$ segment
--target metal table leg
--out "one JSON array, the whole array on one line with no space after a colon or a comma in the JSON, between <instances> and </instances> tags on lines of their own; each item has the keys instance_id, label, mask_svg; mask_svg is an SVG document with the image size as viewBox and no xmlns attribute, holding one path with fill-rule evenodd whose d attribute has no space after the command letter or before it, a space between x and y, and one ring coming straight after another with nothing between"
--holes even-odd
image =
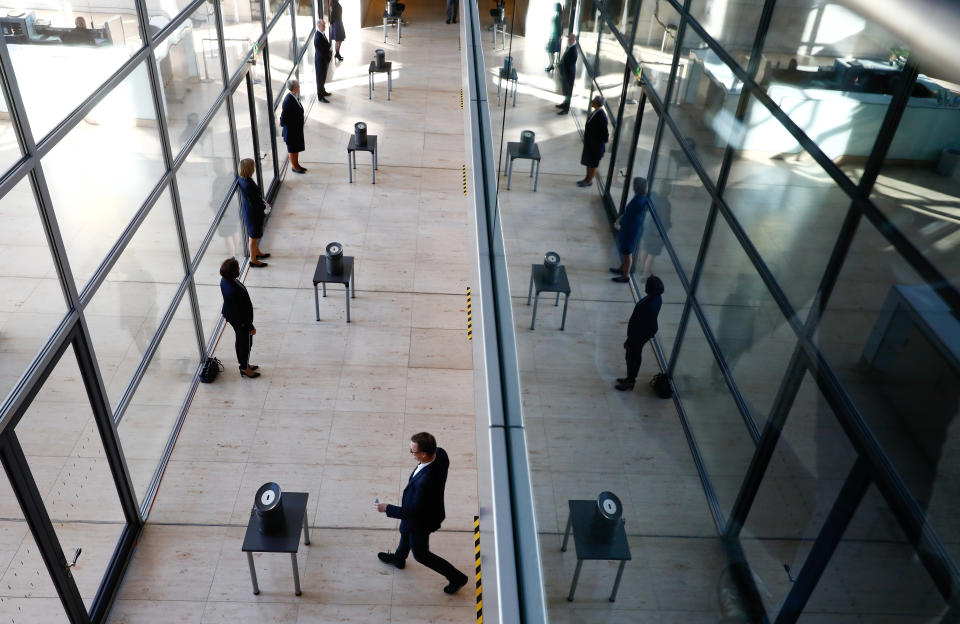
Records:
<instances>
[{"instance_id":1,"label":"metal table leg","mask_svg":"<svg viewBox=\"0 0 960 624\"><path fill-rule=\"evenodd\" d=\"M368 72L368 99L372 99L372 92L374 89L374 80L373 73Z\"/></svg>"},{"instance_id":2,"label":"metal table leg","mask_svg":"<svg viewBox=\"0 0 960 624\"><path fill-rule=\"evenodd\" d=\"M531 271L531 276L529 285L528 290L528 296L527 305L531 305L531 296L532 296L534 281L533 274Z\"/></svg>"},{"instance_id":3,"label":"metal table leg","mask_svg":"<svg viewBox=\"0 0 960 624\"><path fill-rule=\"evenodd\" d=\"M387 18L383 18L383 42L385 43L387 39Z\"/></svg>"},{"instance_id":4,"label":"metal table leg","mask_svg":"<svg viewBox=\"0 0 960 624\"><path fill-rule=\"evenodd\" d=\"M567 597L567 601L571 603L574 599L574 596L580 573L582 565L582 560L578 559L577 564L571 586L570 591Z\"/></svg>"},{"instance_id":5,"label":"metal table leg","mask_svg":"<svg viewBox=\"0 0 960 624\"><path fill-rule=\"evenodd\" d=\"M563 331L565 327L565 322L567 314L569 295L565 293L565 303L562 315L562 321L560 330Z\"/></svg>"},{"instance_id":6,"label":"metal table leg","mask_svg":"<svg viewBox=\"0 0 960 624\"><path fill-rule=\"evenodd\" d=\"M253 594L258 596L260 592L257 580L257 577L255 569L253 556L252 552L246 552L247 556L253 589Z\"/></svg>"},{"instance_id":7,"label":"metal table leg","mask_svg":"<svg viewBox=\"0 0 960 624\"><path fill-rule=\"evenodd\" d=\"M346 322L350 324L350 289L349 284L345 284L345 289L346 311Z\"/></svg>"},{"instance_id":8,"label":"metal table leg","mask_svg":"<svg viewBox=\"0 0 960 624\"><path fill-rule=\"evenodd\" d=\"M533 177L534 175L534 167L535 163L534 159L531 159L531 166L530 170L529 177Z\"/></svg>"},{"instance_id":9,"label":"metal table leg","mask_svg":"<svg viewBox=\"0 0 960 624\"><path fill-rule=\"evenodd\" d=\"M534 296L533 311L530 330L534 330L539 297L540 292L538 290Z\"/></svg>"},{"instance_id":10,"label":"metal table leg","mask_svg":"<svg viewBox=\"0 0 960 624\"><path fill-rule=\"evenodd\" d=\"M610 602L615 602L616 596L618 592L619 587L626 562L626 560L621 560L618 570L613 589L609 599Z\"/></svg>"},{"instance_id":11,"label":"metal table leg","mask_svg":"<svg viewBox=\"0 0 960 624\"><path fill-rule=\"evenodd\" d=\"M351 274L350 280L352 295L351 293L351 298L355 298L355 282L356 280L355 275L355 271L354 270Z\"/></svg>"},{"instance_id":12,"label":"metal table leg","mask_svg":"<svg viewBox=\"0 0 960 624\"><path fill-rule=\"evenodd\" d=\"M539 178L540 160L536 160L536 171L535 182L533 190L535 192L537 191L538 179Z\"/></svg>"},{"instance_id":13,"label":"metal table leg","mask_svg":"<svg viewBox=\"0 0 960 624\"><path fill-rule=\"evenodd\" d=\"M512 168L514 159L508 155L508 165L507 169L508 181L507 190L511 190L510 189L512 178Z\"/></svg>"},{"instance_id":14,"label":"metal table leg","mask_svg":"<svg viewBox=\"0 0 960 624\"><path fill-rule=\"evenodd\" d=\"M326 293L325 282L321 282L322 290L322 296L325 297L326 297Z\"/></svg>"},{"instance_id":15,"label":"metal table leg","mask_svg":"<svg viewBox=\"0 0 960 624\"><path fill-rule=\"evenodd\" d=\"M297 558L297 553L291 553L292 566L295 588L295 595L299 596L302 594L301 590L299 574Z\"/></svg>"},{"instance_id":16,"label":"metal table leg","mask_svg":"<svg viewBox=\"0 0 960 624\"><path fill-rule=\"evenodd\" d=\"M352 164L351 153L348 149L347 156L348 154L348 172L349 182L352 183Z\"/></svg>"},{"instance_id":17,"label":"metal table leg","mask_svg":"<svg viewBox=\"0 0 960 624\"><path fill-rule=\"evenodd\" d=\"M303 528L305 541L305 545L310 545L311 541L310 542L309 530L308 519L307 514L304 514L303 524Z\"/></svg>"},{"instance_id":18,"label":"metal table leg","mask_svg":"<svg viewBox=\"0 0 960 624\"><path fill-rule=\"evenodd\" d=\"M560 294L561 294L560 291L557 291L556 294L555 303L555 307L558 307Z\"/></svg>"},{"instance_id":19,"label":"metal table leg","mask_svg":"<svg viewBox=\"0 0 960 624\"><path fill-rule=\"evenodd\" d=\"M319 314L319 301L317 285L318 284L314 283L315 306L316 317L316 321L320 321Z\"/></svg>"},{"instance_id":20,"label":"metal table leg","mask_svg":"<svg viewBox=\"0 0 960 624\"><path fill-rule=\"evenodd\" d=\"M399 46L402 30L402 17L398 17L397 20L397 25L398 33L397 42Z\"/></svg>"},{"instance_id":21,"label":"metal table leg","mask_svg":"<svg viewBox=\"0 0 960 624\"><path fill-rule=\"evenodd\" d=\"M392 69L387 71L388 77L388 87L387 96L388 94L387 100L390 101L391 97L390 99L392 88Z\"/></svg>"},{"instance_id":22,"label":"metal table leg","mask_svg":"<svg viewBox=\"0 0 960 624\"><path fill-rule=\"evenodd\" d=\"M500 97L502 82L503 79L501 75L498 79L497 102L498 107L500 104Z\"/></svg>"},{"instance_id":23,"label":"metal table leg","mask_svg":"<svg viewBox=\"0 0 960 624\"><path fill-rule=\"evenodd\" d=\"M372 184L376 183L375 179L376 167L376 156L375 151L371 150L371 164Z\"/></svg>"},{"instance_id":24,"label":"metal table leg","mask_svg":"<svg viewBox=\"0 0 960 624\"><path fill-rule=\"evenodd\" d=\"M518 80L515 80L514 83L513 101L512 106L514 107L516 106L517 96L518 84Z\"/></svg>"},{"instance_id":25,"label":"metal table leg","mask_svg":"<svg viewBox=\"0 0 960 624\"><path fill-rule=\"evenodd\" d=\"M566 552L569 535L572 527L572 514L568 514L568 521L565 528L564 537L561 548L561 552Z\"/></svg>"}]
</instances>

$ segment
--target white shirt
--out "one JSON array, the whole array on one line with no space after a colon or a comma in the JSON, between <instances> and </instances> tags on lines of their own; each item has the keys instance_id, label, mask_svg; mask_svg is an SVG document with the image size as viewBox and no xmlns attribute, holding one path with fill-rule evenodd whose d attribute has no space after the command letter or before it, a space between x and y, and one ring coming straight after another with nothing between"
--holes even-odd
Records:
<instances>
[{"instance_id":1,"label":"white shirt","mask_svg":"<svg viewBox=\"0 0 960 624\"><path fill-rule=\"evenodd\" d=\"M423 463L419 463L412 476L411 475L411 479L415 477L422 469L431 464L434 460L429 461L431 462Z\"/></svg>"}]
</instances>

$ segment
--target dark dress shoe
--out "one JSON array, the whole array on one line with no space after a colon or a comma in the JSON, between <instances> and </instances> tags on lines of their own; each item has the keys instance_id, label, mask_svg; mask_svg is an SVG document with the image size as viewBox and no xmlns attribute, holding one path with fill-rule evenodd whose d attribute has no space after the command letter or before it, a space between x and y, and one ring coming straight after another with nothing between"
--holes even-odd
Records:
<instances>
[{"instance_id":1,"label":"dark dress shoe","mask_svg":"<svg viewBox=\"0 0 960 624\"><path fill-rule=\"evenodd\" d=\"M465 585L468 579L465 575L463 580L456 582L451 582L446 586L443 589L444 592L451 595L456 593L458 591Z\"/></svg>"},{"instance_id":2,"label":"dark dress shoe","mask_svg":"<svg viewBox=\"0 0 960 624\"><path fill-rule=\"evenodd\" d=\"M262 254L257 254L257 259L269 258L272 255L269 253L260 253Z\"/></svg>"},{"instance_id":3,"label":"dark dress shoe","mask_svg":"<svg viewBox=\"0 0 960 624\"><path fill-rule=\"evenodd\" d=\"M568 114L568 109L561 108L560 111L558 111L557 115L562 116Z\"/></svg>"},{"instance_id":4,"label":"dark dress shoe","mask_svg":"<svg viewBox=\"0 0 960 624\"><path fill-rule=\"evenodd\" d=\"M259 377L262 374L258 372L248 373L241 369L240 373L242 377L253 378Z\"/></svg>"},{"instance_id":5,"label":"dark dress shoe","mask_svg":"<svg viewBox=\"0 0 960 624\"><path fill-rule=\"evenodd\" d=\"M324 97L322 96L318 98L319 101L323 103L330 103L330 101Z\"/></svg>"},{"instance_id":6,"label":"dark dress shoe","mask_svg":"<svg viewBox=\"0 0 960 624\"><path fill-rule=\"evenodd\" d=\"M557 104L556 103L555 108L562 109L564 108L564 104L560 103L562 104Z\"/></svg>"},{"instance_id":7,"label":"dark dress shoe","mask_svg":"<svg viewBox=\"0 0 960 624\"><path fill-rule=\"evenodd\" d=\"M255 371L259 369L260 367L257 365L250 365L249 367L250 369Z\"/></svg>"},{"instance_id":8,"label":"dark dress shoe","mask_svg":"<svg viewBox=\"0 0 960 624\"><path fill-rule=\"evenodd\" d=\"M592 186L592 180L591 182L587 182L583 180L580 180L576 182L576 183L578 187L588 187Z\"/></svg>"},{"instance_id":9,"label":"dark dress shoe","mask_svg":"<svg viewBox=\"0 0 960 624\"><path fill-rule=\"evenodd\" d=\"M446 24L450 24L451 22L451 20L447 19L446 22Z\"/></svg>"},{"instance_id":10,"label":"dark dress shoe","mask_svg":"<svg viewBox=\"0 0 960 624\"><path fill-rule=\"evenodd\" d=\"M250 263L250 267L261 268L269 266L268 263L264 262L260 262L256 263L252 262Z\"/></svg>"},{"instance_id":11,"label":"dark dress shoe","mask_svg":"<svg viewBox=\"0 0 960 624\"><path fill-rule=\"evenodd\" d=\"M616 380L617 384L625 383L630 381L629 378L623 377L625 378L617 378Z\"/></svg>"},{"instance_id":12,"label":"dark dress shoe","mask_svg":"<svg viewBox=\"0 0 960 624\"><path fill-rule=\"evenodd\" d=\"M399 569L404 569L405 565L405 561L398 561L396 558L394 553L384 552L379 552L377 556L383 562L388 564L393 565Z\"/></svg>"},{"instance_id":13,"label":"dark dress shoe","mask_svg":"<svg viewBox=\"0 0 960 624\"><path fill-rule=\"evenodd\" d=\"M307 171L307 169L305 168L293 168L292 171L299 174L305 174Z\"/></svg>"},{"instance_id":14,"label":"dark dress shoe","mask_svg":"<svg viewBox=\"0 0 960 624\"><path fill-rule=\"evenodd\" d=\"M625 276L619 276L611 278L611 281L619 283L625 283L629 282L629 277Z\"/></svg>"},{"instance_id":15,"label":"dark dress shoe","mask_svg":"<svg viewBox=\"0 0 960 624\"><path fill-rule=\"evenodd\" d=\"M322 94L319 95L322 97L329 97L333 95L332 93L324 91Z\"/></svg>"},{"instance_id":16,"label":"dark dress shoe","mask_svg":"<svg viewBox=\"0 0 960 624\"><path fill-rule=\"evenodd\" d=\"M619 391L628 391L634 389L635 382L624 381L616 384L615 389Z\"/></svg>"},{"instance_id":17,"label":"dark dress shoe","mask_svg":"<svg viewBox=\"0 0 960 624\"><path fill-rule=\"evenodd\" d=\"M609 270L612 273L619 275L622 273L622 270L619 268L610 267Z\"/></svg>"}]
</instances>

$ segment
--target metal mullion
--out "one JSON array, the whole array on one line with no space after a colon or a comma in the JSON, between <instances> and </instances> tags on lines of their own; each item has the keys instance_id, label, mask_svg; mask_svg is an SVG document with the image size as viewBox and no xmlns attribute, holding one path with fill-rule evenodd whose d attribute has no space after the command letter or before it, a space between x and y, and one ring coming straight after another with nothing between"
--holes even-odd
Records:
<instances>
[{"instance_id":1,"label":"metal mullion","mask_svg":"<svg viewBox=\"0 0 960 624\"><path fill-rule=\"evenodd\" d=\"M230 92L229 83L230 75L228 66L225 39L225 29L222 16L221 0L213 1L215 22L218 34L218 48L220 60L223 87L228 93Z\"/></svg>"},{"instance_id":2,"label":"metal mullion","mask_svg":"<svg viewBox=\"0 0 960 624\"><path fill-rule=\"evenodd\" d=\"M276 103L274 103L272 81L272 73L269 64L270 47L269 40L263 50L264 87L267 95L267 111L268 125L270 133L271 157L271 164L273 167L274 179L269 190L261 185L262 194L266 200L270 201L273 197L270 191L278 186L277 181L280 177L281 169L277 153L276 128L276 119L275 115ZM251 89L251 95L254 93Z\"/></svg>"},{"instance_id":3,"label":"metal mullion","mask_svg":"<svg viewBox=\"0 0 960 624\"><path fill-rule=\"evenodd\" d=\"M605 206L610 206L614 205L614 201L610 193L610 188L613 178L616 166L616 157L619 150L619 139L621 134L623 118L625 112L627 99L626 93L629 86L630 72L630 67L628 63L624 67L624 78L621 87L621 93L620 104L618 109L612 144L613 146L610 153L607 180L605 187L605 195L609 198L610 202L604 202ZM617 219L617 212L615 209L611 217L611 221Z\"/></svg>"},{"instance_id":4,"label":"metal mullion","mask_svg":"<svg viewBox=\"0 0 960 624\"><path fill-rule=\"evenodd\" d=\"M785 600L776 619L776 624L791 624L797 621L841 540L844 532L853 518L871 483L870 471L865 460L861 456L855 463L848 475L834 504L829 513L822 528L805 560L803 567Z\"/></svg>"},{"instance_id":5,"label":"metal mullion","mask_svg":"<svg viewBox=\"0 0 960 624\"><path fill-rule=\"evenodd\" d=\"M249 69L248 69L244 77L244 88L246 92L248 103L248 111L250 118L254 154L255 168L258 186L263 190L262 161L262 156L260 151L259 138L259 133L257 121L256 101L254 93L253 78Z\"/></svg>"},{"instance_id":6,"label":"metal mullion","mask_svg":"<svg viewBox=\"0 0 960 624\"><path fill-rule=\"evenodd\" d=\"M101 583L101 587L95 596L89 611L91 622L105 622L108 614L113 605L113 601L119 589L130 561L133 550L138 540L143 526L139 523L135 525L126 524L122 531Z\"/></svg>"},{"instance_id":7,"label":"metal mullion","mask_svg":"<svg viewBox=\"0 0 960 624\"><path fill-rule=\"evenodd\" d=\"M33 157L21 156L16 163L7 170L0 178L0 197L4 196L15 188L23 179L29 175L37 160Z\"/></svg>"},{"instance_id":8,"label":"metal mullion","mask_svg":"<svg viewBox=\"0 0 960 624\"><path fill-rule=\"evenodd\" d=\"M166 38L172 34L184 22L191 17L195 11L207 2L207 0L191 0L191 2L184 7L180 9L176 16L151 37L148 45L153 49ZM145 13L145 21L149 26L149 13ZM136 0L137 4L140 2Z\"/></svg>"},{"instance_id":9,"label":"metal mullion","mask_svg":"<svg viewBox=\"0 0 960 624\"><path fill-rule=\"evenodd\" d=\"M69 619L72 624L88 624L90 620L81 595L69 568L54 528L46 509L24 453L15 434L11 429L0 434L0 461L3 465L15 495L24 514L25 521L28 526L63 606Z\"/></svg>"},{"instance_id":10,"label":"metal mullion","mask_svg":"<svg viewBox=\"0 0 960 624\"><path fill-rule=\"evenodd\" d=\"M288 9L291 26L291 58L293 61L293 65L291 75L296 73L298 68L298 61L300 57L296 35L296 14L293 0L291 0Z\"/></svg>"},{"instance_id":11,"label":"metal mullion","mask_svg":"<svg viewBox=\"0 0 960 624\"><path fill-rule=\"evenodd\" d=\"M606 12L606 7L601 4L603 18L608 27L619 42L622 48L626 49L628 45L624 36L615 25L613 18Z\"/></svg>"},{"instance_id":12,"label":"metal mullion","mask_svg":"<svg viewBox=\"0 0 960 624\"><path fill-rule=\"evenodd\" d=\"M687 8L692 0L684 0L684 7L679 12L680 18L675 39L676 43L674 47L667 87L663 100L664 112L668 110L672 97L678 71L680 54L683 39L685 34L686 25L689 20Z\"/></svg>"},{"instance_id":13,"label":"metal mullion","mask_svg":"<svg viewBox=\"0 0 960 624\"><path fill-rule=\"evenodd\" d=\"M622 215L625 209L626 199L629 193L633 168L643 120L646 101L646 92L641 88L636 117L636 122L629 145L625 184L624 189L617 203L617 216Z\"/></svg>"},{"instance_id":14,"label":"metal mullion","mask_svg":"<svg viewBox=\"0 0 960 624\"><path fill-rule=\"evenodd\" d=\"M193 279L193 266L190 258L185 226L181 212L175 203L174 210L181 243L181 249L185 272L188 285L192 285ZM204 340L201 317L198 303L192 288L188 288L191 294L191 306L194 326L198 349L198 354L201 360L205 357ZM176 179L171 181L171 194L179 199L179 191ZM209 229L213 231L213 226ZM210 230L207 235L210 236Z\"/></svg>"}]
</instances>

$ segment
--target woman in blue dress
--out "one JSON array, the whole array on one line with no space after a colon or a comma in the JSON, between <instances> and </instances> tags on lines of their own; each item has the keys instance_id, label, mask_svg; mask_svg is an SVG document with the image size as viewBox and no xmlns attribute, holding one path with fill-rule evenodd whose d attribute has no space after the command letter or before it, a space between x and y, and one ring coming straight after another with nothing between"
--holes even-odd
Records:
<instances>
[{"instance_id":1,"label":"woman in blue dress","mask_svg":"<svg viewBox=\"0 0 960 624\"><path fill-rule=\"evenodd\" d=\"M263 235L267 205L257 184L252 178L255 172L255 162L248 158L240 161L238 168L238 182L240 191L242 214L242 219L248 234L249 240L250 267L265 267L269 264L260 260L270 257L270 253L264 253L259 247L259 241Z\"/></svg>"},{"instance_id":2,"label":"woman in blue dress","mask_svg":"<svg viewBox=\"0 0 960 624\"><path fill-rule=\"evenodd\" d=\"M341 45L346 36L342 18L342 7L339 0L331 0L329 12L330 32L330 38L335 41L335 60L342 62L343 58L340 54Z\"/></svg>"},{"instance_id":3,"label":"woman in blue dress","mask_svg":"<svg viewBox=\"0 0 960 624\"><path fill-rule=\"evenodd\" d=\"M643 221L649 206L647 183L644 178L636 177L633 182L635 196L626 206L620 221L620 227L617 237L617 249L622 258L620 266L611 268L610 271L618 275L611 280L623 283L629 281L629 272L632 264L633 252L643 232Z\"/></svg>"}]
</instances>

